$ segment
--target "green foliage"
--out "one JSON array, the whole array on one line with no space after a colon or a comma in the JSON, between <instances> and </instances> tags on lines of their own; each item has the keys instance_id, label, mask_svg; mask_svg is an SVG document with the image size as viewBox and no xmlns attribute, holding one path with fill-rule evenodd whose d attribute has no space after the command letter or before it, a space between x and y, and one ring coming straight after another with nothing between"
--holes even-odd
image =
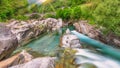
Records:
<instances>
[{"instance_id":1,"label":"green foliage","mask_svg":"<svg viewBox=\"0 0 120 68\"><path fill-rule=\"evenodd\" d=\"M51 14L47 13L49 14L45 14L44 17L45 18L55 18L55 15Z\"/></svg>"},{"instance_id":2,"label":"green foliage","mask_svg":"<svg viewBox=\"0 0 120 68\"><path fill-rule=\"evenodd\" d=\"M11 8L10 2L7 0L1 0L0 3L0 20L4 20L9 17L12 16L13 11L14 13L13 8ZM3 7L3 5L4 5L4 6Z\"/></svg>"},{"instance_id":3,"label":"green foliage","mask_svg":"<svg viewBox=\"0 0 120 68\"><path fill-rule=\"evenodd\" d=\"M87 2L87 0L69 0L68 2L71 6L75 6L80 5Z\"/></svg>"},{"instance_id":4,"label":"green foliage","mask_svg":"<svg viewBox=\"0 0 120 68\"><path fill-rule=\"evenodd\" d=\"M56 12L56 16L57 18L61 18L65 20L71 19L70 18L71 13L69 8L67 9L61 9Z\"/></svg>"},{"instance_id":5,"label":"green foliage","mask_svg":"<svg viewBox=\"0 0 120 68\"><path fill-rule=\"evenodd\" d=\"M22 15L16 15L18 16L14 17L15 19L20 20L28 20L29 18L29 17Z\"/></svg>"},{"instance_id":6,"label":"green foliage","mask_svg":"<svg viewBox=\"0 0 120 68\"><path fill-rule=\"evenodd\" d=\"M74 8L70 10L72 11L71 14L71 19L80 19L82 11L81 13L81 7L80 6L76 6L78 7L74 7Z\"/></svg>"},{"instance_id":7,"label":"green foliage","mask_svg":"<svg viewBox=\"0 0 120 68\"><path fill-rule=\"evenodd\" d=\"M120 1L118 0L105 0L99 4L96 8L93 15L94 15L96 23L100 26L104 27L105 28L104 31L106 33L112 32L120 36L120 6L119 8L120 4Z\"/></svg>"},{"instance_id":8,"label":"green foliage","mask_svg":"<svg viewBox=\"0 0 120 68\"><path fill-rule=\"evenodd\" d=\"M8 20L12 18L19 19L23 19L24 21L24 18L27 19L24 15L24 14L29 13L41 13L43 14L51 12L57 12L61 11L61 7L62 8L67 8L67 9L66 9L62 10L63 11L56 16L61 17L64 19L77 18L77 19L81 17L79 16L81 15L77 14L79 11L80 14L79 8L78 8L76 6L80 5L86 2L88 0L57 0L56 2L56 0L52 2L40 5L41 6L35 6L34 4L33 8L32 6L30 11L26 6L27 6L27 0L1 0L0 3L0 21L3 21ZM46 15L45 17L54 17L54 14L53 16L49 14L48 16ZM70 9L69 10L68 7L72 8L73 7L76 7L76 8L73 8L73 9L73 11L71 12L72 9ZM73 15L76 14L78 15ZM74 12L75 11L77 12ZM63 15L60 15L61 14Z\"/></svg>"},{"instance_id":9,"label":"green foliage","mask_svg":"<svg viewBox=\"0 0 120 68\"><path fill-rule=\"evenodd\" d=\"M61 9L56 12L56 17L58 18L62 18L64 20L69 20L73 19L74 20L85 19L89 19L91 17L91 13L90 15L88 7L84 6L80 7L82 6L77 6L75 7L67 8Z\"/></svg>"},{"instance_id":10,"label":"green foliage","mask_svg":"<svg viewBox=\"0 0 120 68\"><path fill-rule=\"evenodd\" d=\"M0 21L5 21L15 17L20 14L23 15L21 13L23 12L18 13L19 11L18 10L26 5L26 4L25 0L22 1L18 0L0 0Z\"/></svg>"},{"instance_id":11,"label":"green foliage","mask_svg":"<svg viewBox=\"0 0 120 68\"><path fill-rule=\"evenodd\" d=\"M27 4L27 0L0 0L0 21L5 21L13 18L21 20L25 20L30 19L24 15L27 13L27 14L32 13L39 13L45 15L44 17L46 18L50 17L57 18L62 18L62 19L67 21L70 20L80 20L82 19L89 20L91 24L95 24L95 25L97 24L100 28L101 26L106 29L102 30L106 33L112 32L120 36L120 7L119 9L120 4L120 0L113 0L115 1L111 0L54 0L51 2L37 6L34 5L31 9L31 10L28 9ZM40 16L34 16L34 18L38 18ZM87 6L90 4L92 4L92 6Z\"/></svg>"}]
</instances>

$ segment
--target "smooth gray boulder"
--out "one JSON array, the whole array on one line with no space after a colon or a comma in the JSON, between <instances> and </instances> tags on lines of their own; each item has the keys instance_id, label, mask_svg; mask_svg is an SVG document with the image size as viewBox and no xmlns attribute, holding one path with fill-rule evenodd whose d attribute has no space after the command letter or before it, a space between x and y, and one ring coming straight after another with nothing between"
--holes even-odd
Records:
<instances>
[{"instance_id":1,"label":"smooth gray boulder","mask_svg":"<svg viewBox=\"0 0 120 68\"><path fill-rule=\"evenodd\" d=\"M18 41L15 35L11 32L9 28L2 24L0 24L0 60L7 58L9 56L10 56L11 53L16 49L18 45Z\"/></svg>"}]
</instances>

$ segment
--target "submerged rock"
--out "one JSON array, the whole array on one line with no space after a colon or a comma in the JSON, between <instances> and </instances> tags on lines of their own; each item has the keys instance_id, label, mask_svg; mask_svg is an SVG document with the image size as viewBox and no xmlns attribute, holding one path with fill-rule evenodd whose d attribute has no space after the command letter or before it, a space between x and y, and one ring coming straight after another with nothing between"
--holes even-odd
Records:
<instances>
[{"instance_id":1,"label":"submerged rock","mask_svg":"<svg viewBox=\"0 0 120 68\"><path fill-rule=\"evenodd\" d=\"M66 32L67 33L63 35L61 39L61 46L67 48L80 48L81 46L80 41L78 37L72 34L71 34L69 29L67 29Z\"/></svg>"},{"instance_id":2,"label":"submerged rock","mask_svg":"<svg viewBox=\"0 0 120 68\"><path fill-rule=\"evenodd\" d=\"M15 66L9 68L55 68L55 57L41 57L43 58L38 58L34 59L31 61L24 64L22 64Z\"/></svg>"},{"instance_id":3,"label":"submerged rock","mask_svg":"<svg viewBox=\"0 0 120 68\"><path fill-rule=\"evenodd\" d=\"M33 56L32 58L32 55L31 55L25 51L22 51L22 52L12 57L0 62L0 68L8 68L8 67L16 65L25 63L32 60Z\"/></svg>"},{"instance_id":4,"label":"submerged rock","mask_svg":"<svg viewBox=\"0 0 120 68\"><path fill-rule=\"evenodd\" d=\"M4 25L1 25L0 23L0 60L7 58L9 56L10 56L11 53L16 49L18 45L18 41L16 37L10 30L10 28L9 28Z\"/></svg>"}]
</instances>

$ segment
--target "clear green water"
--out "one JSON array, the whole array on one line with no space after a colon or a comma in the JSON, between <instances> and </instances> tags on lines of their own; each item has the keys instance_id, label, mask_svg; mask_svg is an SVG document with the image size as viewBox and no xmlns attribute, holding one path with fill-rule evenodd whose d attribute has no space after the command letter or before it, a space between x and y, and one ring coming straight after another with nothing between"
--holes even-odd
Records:
<instances>
[{"instance_id":1,"label":"clear green water","mask_svg":"<svg viewBox=\"0 0 120 68\"><path fill-rule=\"evenodd\" d=\"M25 45L24 46L17 49L14 53L21 52L23 50L27 50L28 52L36 57L36 56L40 57L38 56L55 56L59 48L60 39L60 35L55 32L54 33L50 33L42 35L38 38Z\"/></svg>"},{"instance_id":2,"label":"clear green water","mask_svg":"<svg viewBox=\"0 0 120 68\"><path fill-rule=\"evenodd\" d=\"M38 52L39 53L43 53L45 55L50 55L54 54L59 47L59 43L60 39L59 41L60 35L59 34L51 33L49 34L44 35L46 36L41 37L34 41L26 45L26 47L32 49L34 51Z\"/></svg>"},{"instance_id":3,"label":"clear green water","mask_svg":"<svg viewBox=\"0 0 120 68\"><path fill-rule=\"evenodd\" d=\"M18 48L15 52L20 52L22 50L26 50L35 57L48 56L57 56L59 52L60 48L59 47L60 39L61 35L56 32L54 32L52 33L44 34L39 37L31 42L22 47ZM87 48L83 49L79 49L80 52L79 53L77 56L78 56L75 62L78 64L83 64L80 66L83 66L78 68L111 68L109 67L115 68L119 68L120 66L120 62L118 62L118 61L108 57L106 55L98 53L91 52L91 51L92 50L92 51L96 51L94 49L90 49L90 50L90 51L87 51L85 50L90 48ZM64 56L64 58L66 57L68 60L73 59L71 58L67 58L69 56ZM64 61L66 60L66 62L61 62L63 63L61 64L67 63L67 62L66 58ZM70 66L68 63L67 66ZM93 67L90 67L91 64ZM65 29L67 28L63 29L63 30L67 30ZM89 67L86 67L87 66Z\"/></svg>"}]
</instances>

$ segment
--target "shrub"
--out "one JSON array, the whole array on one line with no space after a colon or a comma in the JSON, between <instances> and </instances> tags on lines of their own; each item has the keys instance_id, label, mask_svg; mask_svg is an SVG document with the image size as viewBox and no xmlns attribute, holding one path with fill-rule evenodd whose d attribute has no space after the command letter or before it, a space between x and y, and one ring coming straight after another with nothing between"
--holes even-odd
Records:
<instances>
[{"instance_id":1,"label":"shrub","mask_svg":"<svg viewBox=\"0 0 120 68\"><path fill-rule=\"evenodd\" d=\"M71 12L69 8L65 8L67 9L61 9L56 12L56 17L59 18L63 18L61 19L66 20L70 19Z\"/></svg>"},{"instance_id":2,"label":"shrub","mask_svg":"<svg viewBox=\"0 0 120 68\"><path fill-rule=\"evenodd\" d=\"M88 8L86 7L82 8L84 7L81 8L81 6L78 6L74 7L61 9L56 12L56 16L57 18L61 18L65 20L69 20L72 19L76 20L83 19L90 19L88 18L92 16L91 15Z\"/></svg>"},{"instance_id":3,"label":"shrub","mask_svg":"<svg viewBox=\"0 0 120 68\"><path fill-rule=\"evenodd\" d=\"M19 13L19 9L20 9L26 5L25 0L22 1L18 0L0 0L0 21L5 21L9 19L13 18L18 15L20 14L23 15L20 13L25 12L23 11Z\"/></svg>"},{"instance_id":4,"label":"shrub","mask_svg":"<svg viewBox=\"0 0 120 68\"><path fill-rule=\"evenodd\" d=\"M105 0L97 6L93 14L95 18L96 23L101 26L105 28L104 31L106 33L112 32L120 36L120 18L119 20L120 16L120 6L119 8L120 4L120 1L118 0Z\"/></svg>"}]
</instances>

